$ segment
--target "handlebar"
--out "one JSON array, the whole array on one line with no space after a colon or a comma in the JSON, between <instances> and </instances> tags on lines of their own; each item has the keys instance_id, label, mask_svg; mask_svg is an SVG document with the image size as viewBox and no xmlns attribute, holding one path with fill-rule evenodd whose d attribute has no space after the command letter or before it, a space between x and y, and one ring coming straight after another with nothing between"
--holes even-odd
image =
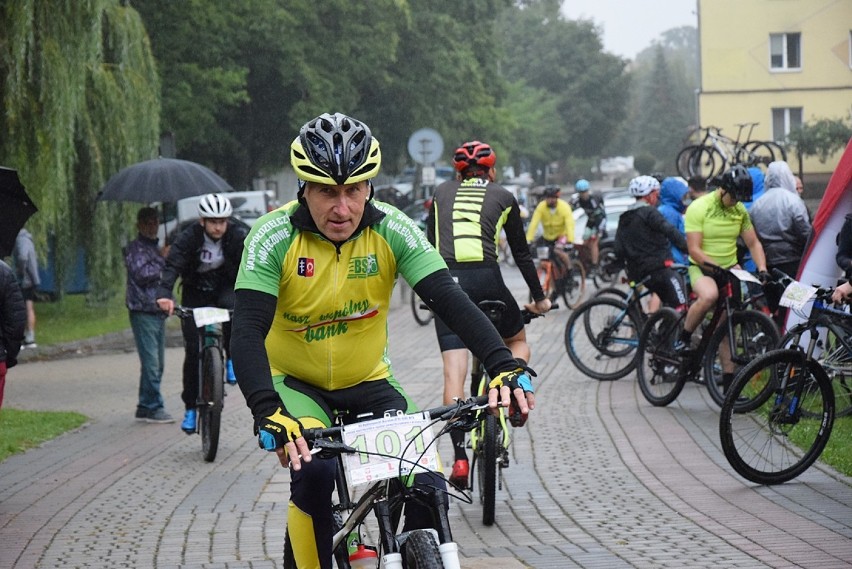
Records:
<instances>
[{"instance_id":1,"label":"handlebar","mask_svg":"<svg viewBox=\"0 0 852 569\"><path fill-rule=\"evenodd\" d=\"M436 420L449 421L470 416L488 405L488 395L483 395L458 401L454 403L424 410L431 417ZM355 453L356 449L344 445L339 440L343 427L339 425L325 428L310 428L302 430L303 439L313 444L313 448L344 453Z\"/></svg>"}]
</instances>

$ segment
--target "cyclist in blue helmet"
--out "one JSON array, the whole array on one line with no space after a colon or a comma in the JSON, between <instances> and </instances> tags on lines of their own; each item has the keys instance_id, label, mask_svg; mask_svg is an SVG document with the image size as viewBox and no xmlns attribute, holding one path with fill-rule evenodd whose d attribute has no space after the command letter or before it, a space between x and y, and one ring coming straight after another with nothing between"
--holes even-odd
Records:
<instances>
[{"instance_id":1,"label":"cyclist in blue helmet","mask_svg":"<svg viewBox=\"0 0 852 569\"><path fill-rule=\"evenodd\" d=\"M592 266L590 272L597 272L599 263L599 241L601 233L605 231L604 225L606 217L603 201L599 196L594 196L590 190L590 183L585 179L580 179L575 183L576 201L572 206L581 208L586 212L587 222L583 234L583 243L588 249Z\"/></svg>"}]
</instances>

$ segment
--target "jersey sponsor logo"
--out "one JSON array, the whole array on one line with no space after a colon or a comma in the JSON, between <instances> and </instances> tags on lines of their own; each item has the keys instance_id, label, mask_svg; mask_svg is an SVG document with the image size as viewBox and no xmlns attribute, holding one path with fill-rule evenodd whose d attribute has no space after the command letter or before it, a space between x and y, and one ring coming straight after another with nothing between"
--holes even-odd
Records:
<instances>
[{"instance_id":1,"label":"jersey sponsor logo","mask_svg":"<svg viewBox=\"0 0 852 569\"><path fill-rule=\"evenodd\" d=\"M299 257L297 263L297 275L304 277L313 277L315 270L315 260L312 258L303 257Z\"/></svg>"},{"instance_id":2,"label":"jersey sponsor logo","mask_svg":"<svg viewBox=\"0 0 852 569\"><path fill-rule=\"evenodd\" d=\"M359 279L379 275L378 263L376 255L374 253L361 257L353 257L349 262L347 278L350 279Z\"/></svg>"}]
</instances>

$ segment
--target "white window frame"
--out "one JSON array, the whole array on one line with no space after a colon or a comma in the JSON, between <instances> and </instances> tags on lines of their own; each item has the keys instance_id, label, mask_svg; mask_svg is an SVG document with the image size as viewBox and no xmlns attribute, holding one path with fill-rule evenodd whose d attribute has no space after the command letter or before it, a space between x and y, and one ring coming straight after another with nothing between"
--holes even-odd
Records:
<instances>
[{"instance_id":1,"label":"white window frame","mask_svg":"<svg viewBox=\"0 0 852 569\"><path fill-rule=\"evenodd\" d=\"M796 72L801 71L803 58L802 53L802 32L783 32L781 33L770 33L769 38L769 70L776 73L791 72ZM788 61L788 37L792 35L797 35L799 39L798 44L798 51L799 67L790 67ZM780 67L774 67L772 60L773 56L772 49L772 41L776 36L781 38L781 54L782 61Z\"/></svg>"},{"instance_id":2,"label":"white window frame","mask_svg":"<svg viewBox=\"0 0 852 569\"><path fill-rule=\"evenodd\" d=\"M781 143L785 143L791 130L791 118L790 120L791 111L798 111L800 115L800 119L798 124L794 127L798 127L804 124L804 111L803 107L773 107L771 110L771 122L773 130L772 135L774 141ZM782 133L775 132L775 113L778 111L783 111L783 126L784 132Z\"/></svg>"},{"instance_id":3,"label":"white window frame","mask_svg":"<svg viewBox=\"0 0 852 569\"><path fill-rule=\"evenodd\" d=\"M852 30L851 28L849 32L848 51L848 56L849 58L848 63L851 70L852 68Z\"/></svg>"}]
</instances>

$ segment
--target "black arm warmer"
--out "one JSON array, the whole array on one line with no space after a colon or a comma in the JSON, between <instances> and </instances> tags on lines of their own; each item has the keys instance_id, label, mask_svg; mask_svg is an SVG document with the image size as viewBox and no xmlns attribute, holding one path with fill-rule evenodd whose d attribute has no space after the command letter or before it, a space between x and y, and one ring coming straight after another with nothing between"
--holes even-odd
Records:
<instances>
[{"instance_id":1,"label":"black arm warmer","mask_svg":"<svg viewBox=\"0 0 852 569\"><path fill-rule=\"evenodd\" d=\"M254 290L238 289L235 293L236 298L231 338L231 353L236 375L239 379L238 384L246 400L247 405L255 417L266 416L283 404L273 386L268 358L265 346L265 339L274 318L277 299L272 295Z\"/></svg>"},{"instance_id":2,"label":"black arm warmer","mask_svg":"<svg viewBox=\"0 0 852 569\"><path fill-rule=\"evenodd\" d=\"M448 270L442 270L431 274L419 282L414 288L417 294L437 316L441 318L447 325L484 364L492 378L499 373L516 369L518 364L489 319L470 299L453 279Z\"/></svg>"}]
</instances>

